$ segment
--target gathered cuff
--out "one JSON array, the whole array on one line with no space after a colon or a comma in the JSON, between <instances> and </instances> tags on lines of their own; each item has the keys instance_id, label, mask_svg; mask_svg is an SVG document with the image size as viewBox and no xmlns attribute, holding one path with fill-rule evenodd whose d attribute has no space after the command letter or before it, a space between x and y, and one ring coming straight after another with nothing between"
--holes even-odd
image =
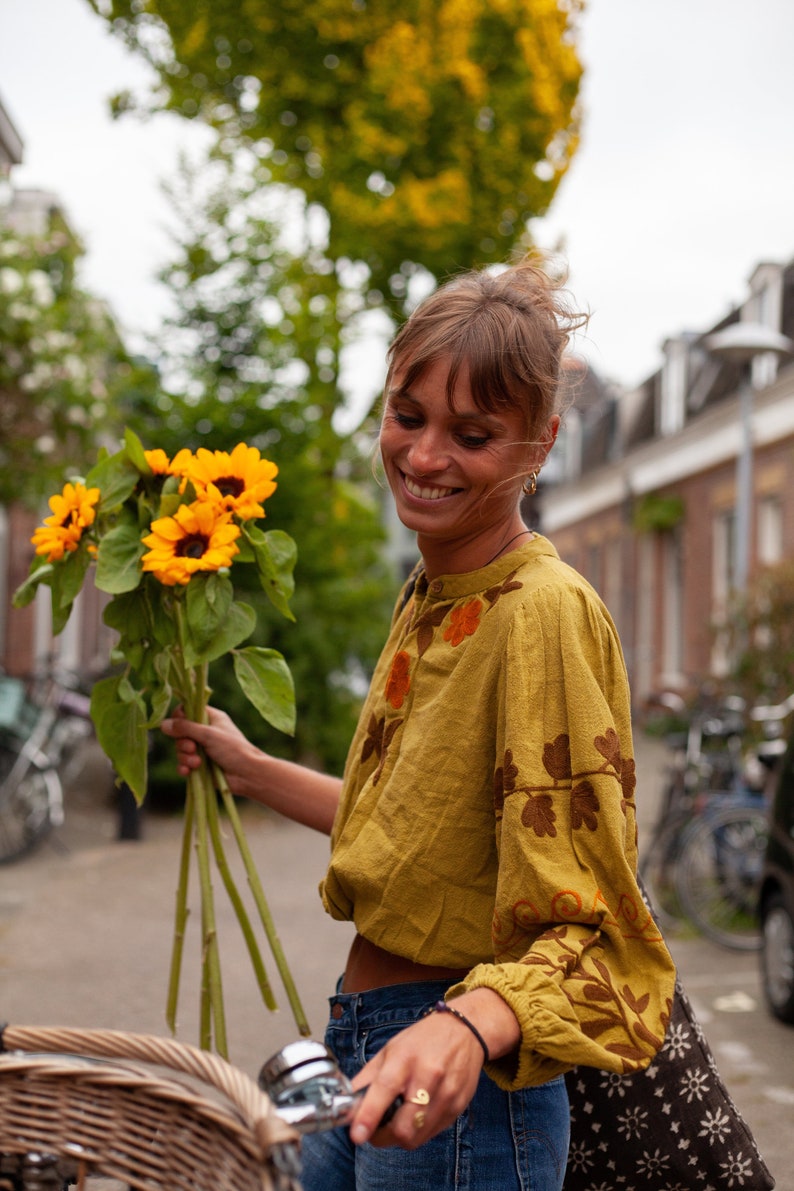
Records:
<instances>
[{"instance_id":1,"label":"gathered cuff","mask_svg":"<svg viewBox=\"0 0 794 1191\"><path fill-rule=\"evenodd\" d=\"M513 1051L486 1064L485 1070L498 1086L509 1092L542 1084L580 1064L622 1074L642 1069L650 1064L652 1055L627 1063L625 1057L610 1051L587 1036L570 1002L557 984L547 980L540 983L536 976L537 969L529 969L524 963L482 964L474 968L465 979L449 989L445 999L450 1000L478 988L487 988L497 993L509 1006L519 1023L521 1034L520 1044Z\"/></svg>"}]
</instances>

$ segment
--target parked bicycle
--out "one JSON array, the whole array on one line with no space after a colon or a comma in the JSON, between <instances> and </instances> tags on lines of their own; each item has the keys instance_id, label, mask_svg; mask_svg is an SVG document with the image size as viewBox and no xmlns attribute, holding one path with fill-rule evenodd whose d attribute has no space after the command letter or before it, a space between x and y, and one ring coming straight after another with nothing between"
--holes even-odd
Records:
<instances>
[{"instance_id":1,"label":"parked bicycle","mask_svg":"<svg viewBox=\"0 0 794 1191\"><path fill-rule=\"evenodd\" d=\"M51 829L63 824L63 769L78 743L90 734L89 699L72 686L65 675L50 675L27 684L18 678L0 674L0 864L15 861L28 853L41 842Z\"/></svg>"},{"instance_id":2,"label":"parked bicycle","mask_svg":"<svg viewBox=\"0 0 794 1191\"><path fill-rule=\"evenodd\" d=\"M684 737L674 741L674 758L659 815L639 869L654 909L664 927L686 920L710 940L734 950L758 950L761 942L758 915L758 896L768 829L769 790L785 746L782 736L782 722L794 708L794 695L778 706L757 706L747 711L735 697L718 708L701 708L693 715ZM750 724L762 724L764 740L748 746Z\"/></svg>"}]
</instances>

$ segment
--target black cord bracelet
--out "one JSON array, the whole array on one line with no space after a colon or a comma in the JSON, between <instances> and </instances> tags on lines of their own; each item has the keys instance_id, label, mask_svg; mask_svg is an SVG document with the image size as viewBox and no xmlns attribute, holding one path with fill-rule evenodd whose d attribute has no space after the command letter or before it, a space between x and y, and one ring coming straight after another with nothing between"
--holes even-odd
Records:
<instances>
[{"instance_id":1,"label":"black cord bracelet","mask_svg":"<svg viewBox=\"0 0 794 1191\"><path fill-rule=\"evenodd\" d=\"M428 1012L428 1014L436 1012L441 1013L447 1013L453 1015L467 1027L478 1041L483 1051L485 1063L490 1062L490 1054L486 1043L479 1031L469 1019L462 1013L443 1000L436 1003Z\"/></svg>"}]
</instances>

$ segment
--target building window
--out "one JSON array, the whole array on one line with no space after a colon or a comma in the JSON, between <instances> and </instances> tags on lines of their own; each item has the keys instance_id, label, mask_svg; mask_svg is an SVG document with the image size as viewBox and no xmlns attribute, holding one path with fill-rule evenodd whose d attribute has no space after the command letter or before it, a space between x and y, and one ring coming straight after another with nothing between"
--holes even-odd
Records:
<instances>
[{"instance_id":1,"label":"building window","mask_svg":"<svg viewBox=\"0 0 794 1191\"><path fill-rule=\"evenodd\" d=\"M757 550L758 560L761 565L767 566L775 564L781 561L783 556L783 515L781 499L776 495L771 495L761 499L758 508L757 539Z\"/></svg>"},{"instance_id":2,"label":"building window","mask_svg":"<svg viewBox=\"0 0 794 1191\"><path fill-rule=\"evenodd\" d=\"M662 536L663 566L662 647L664 673L662 679L662 685L675 689L684 685L683 666L683 574L680 532L670 531Z\"/></svg>"}]
</instances>

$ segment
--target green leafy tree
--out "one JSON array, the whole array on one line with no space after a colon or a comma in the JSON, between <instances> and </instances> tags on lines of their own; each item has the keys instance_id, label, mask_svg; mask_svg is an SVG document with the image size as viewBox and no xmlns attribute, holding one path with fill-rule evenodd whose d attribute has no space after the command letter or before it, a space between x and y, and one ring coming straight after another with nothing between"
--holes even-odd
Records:
<instances>
[{"instance_id":1,"label":"green leafy tree","mask_svg":"<svg viewBox=\"0 0 794 1191\"><path fill-rule=\"evenodd\" d=\"M128 357L110 313L103 303L83 290L78 283L77 269L83 248L56 212L41 235L22 235L0 220L0 468L0 503L21 500L32 505L61 485L65 466L78 473L95 457L97 438L114 423L116 393L127 384L135 383L137 369Z\"/></svg>"},{"instance_id":2,"label":"green leafy tree","mask_svg":"<svg viewBox=\"0 0 794 1191\"><path fill-rule=\"evenodd\" d=\"M293 624L285 622L253 586L244 596L257 610L257 625L252 641L280 650L288 659L296 684L297 726L295 738L287 739L250 715L222 661L210 675L216 703L231 710L242 727L265 748L340 771L359 707L361 688L383 643L396 581L383 561L382 517L368 459L369 435L340 433L334 419L343 403L336 361L364 300L349 280L343 283L312 233L310 213L295 209L290 193L260 187L257 176L219 159L208 170L184 171L173 191L181 242L164 278L178 307L164 334L163 387L157 394L130 393L122 408L124 419L148 445L162 447L171 457L181 448L231 449L240 440L257 447L279 466L278 488L267 504L267 524L287 532L298 544Z\"/></svg>"},{"instance_id":3,"label":"green leafy tree","mask_svg":"<svg viewBox=\"0 0 794 1191\"><path fill-rule=\"evenodd\" d=\"M577 98L582 70L575 43L582 0L319 0L224 0L187 4L180 0L87 0L126 44L145 57L157 74L149 97L116 96L116 111L137 107L170 110L217 127L226 145L249 143L267 164L273 178L298 188L329 213L331 258L363 260L371 270L371 284L398 307L417 261L437 278L457 268L505 259L526 237L526 221L545 212L578 144Z\"/></svg>"}]
</instances>

